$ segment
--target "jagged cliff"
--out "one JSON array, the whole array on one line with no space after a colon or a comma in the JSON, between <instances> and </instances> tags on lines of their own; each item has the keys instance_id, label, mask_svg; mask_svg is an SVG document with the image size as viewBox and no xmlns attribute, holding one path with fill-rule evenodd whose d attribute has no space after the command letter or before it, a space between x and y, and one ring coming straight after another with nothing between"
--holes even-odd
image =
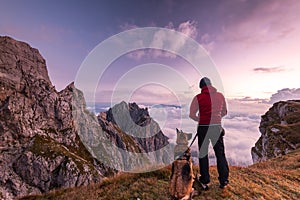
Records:
<instances>
[{"instance_id":1,"label":"jagged cliff","mask_svg":"<svg viewBox=\"0 0 300 200\"><path fill-rule=\"evenodd\" d=\"M288 101L281 101L274 104L265 115L262 116L261 122L259 128L261 136L254 146L251 151L253 161L257 162L265 160L278 156L287 154L287 153L300 147L300 100L292 100Z\"/></svg>"},{"instance_id":2,"label":"jagged cliff","mask_svg":"<svg viewBox=\"0 0 300 200\"><path fill-rule=\"evenodd\" d=\"M0 199L10 199L26 195L46 192L56 188L80 186L100 181L105 176L116 173L116 169L122 169L126 167L110 168L115 166L106 164L105 160L100 160L104 155L109 156L116 155L116 161L110 157L106 159L114 160L115 164L127 163L126 158L113 153L112 146L117 146L127 150L135 149L139 152L149 152L168 144L168 139L161 133L151 138L129 140L124 131L111 121L111 116L108 112L97 117L86 109L86 105L82 92L75 88L73 82L60 92L56 91L49 78L45 61L37 49L32 48L26 43L17 41L9 37L0 37L0 170ZM148 113L139 108L134 104L129 104L129 108L134 106L133 115L139 121L147 124L151 119ZM159 129L158 124L151 132L155 132ZM105 145L102 141L109 141L110 145ZM137 161L133 161L129 164L134 165ZM155 156L161 162L160 156ZM154 159L154 157L147 157L147 159ZM124 107L126 103L119 104ZM105 119L104 115L109 116Z\"/></svg>"},{"instance_id":3,"label":"jagged cliff","mask_svg":"<svg viewBox=\"0 0 300 200\"><path fill-rule=\"evenodd\" d=\"M122 162L113 163L115 168L124 171L134 171L132 172L144 171L147 167L155 169L155 168L172 162L173 148L169 145L168 138L162 132L157 122L151 118L147 109L148 108L139 108L136 103L127 103L123 101L109 109L107 112L103 112L98 115L98 121L105 133L113 142L118 149L118 154L111 154L112 157L119 158Z\"/></svg>"},{"instance_id":4,"label":"jagged cliff","mask_svg":"<svg viewBox=\"0 0 300 200\"><path fill-rule=\"evenodd\" d=\"M14 40L8 37L0 37L0 143L0 166L1 170L0 175L0 193L3 199L8 199L33 193L45 192L54 188L85 185L89 183L96 182L101 180L106 170L98 161L94 159L84 147L79 138L73 125L73 119L71 110L73 93L77 91L73 84L68 85L62 92L57 92L49 79L45 61L37 49L32 48L28 44Z\"/></svg>"},{"instance_id":5,"label":"jagged cliff","mask_svg":"<svg viewBox=\"0 0 300 200\"><path fill-rule=\"evenodd\" d=\"M137 152L142 152L146 153L156 151L163 148L169 144L168 139L162 132L157 122L154 121L150 116L147 108L141 108L135 103L127 103L123 101L111 108L107 112L103 112L98 115L98 120L101 126L114 140L118 147L128 151ZM132 145L130 141L125 142L126 140L122 139L120 133L119 135L121 129L124 135L125 133L127 136L127 140L132 140ZM120 129L112 128L114 127L118 127ZM126 134L126 132L131 134L129 135ZM117 116L117 120L115 119Z\"/></svg>"}]
</instances>

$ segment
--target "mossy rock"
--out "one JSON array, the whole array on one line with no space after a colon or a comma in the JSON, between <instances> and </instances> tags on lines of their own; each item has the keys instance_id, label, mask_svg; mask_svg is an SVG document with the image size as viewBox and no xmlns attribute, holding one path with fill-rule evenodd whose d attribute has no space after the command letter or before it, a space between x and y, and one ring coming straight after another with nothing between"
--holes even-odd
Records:
<instances>
[{"instance_id":1,"label":"mossy rock","mask_svg":"<svg viewBox=\"0 0 300 200\"><path fill-rule=\"evenodd\" d=\"M47 136L43 136L37 135L34 138L33 143L29 148L28 150L32 152L34 154L43 157L47 159L53 159L59 156L67 157L68 158L72 160L76 165L80 171L80 173L86 173L84 167L84 166L88 166L91 172L95 173L95 175L97 170L96 170L93 164L93 158L88 152L83 145L78 148L72 147L68 147L64 145L57 142L51 138Z\"/></svg>"}]
</instances>

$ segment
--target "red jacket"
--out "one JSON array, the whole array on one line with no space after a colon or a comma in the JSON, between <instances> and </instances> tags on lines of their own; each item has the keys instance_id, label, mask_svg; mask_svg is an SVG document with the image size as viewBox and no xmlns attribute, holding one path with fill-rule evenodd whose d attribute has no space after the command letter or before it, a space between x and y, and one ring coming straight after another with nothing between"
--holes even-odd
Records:
<instances>
[{"instance_id":1,"label":"red jacket","mask_svg":"<svg viewBox=\"0 0 300 200\"><path fill-rule=\"evenodd\" d=\"M224 96L213 87L209 85L210 86L207 86L203 87L200 94L196 95L192 102L190 109L190 117L193 119L198 121L199 125L221 124L221 118L227 114L227 111L226 104ZM199 116L195 115L199 110Z\"/></svg>"}]
</instances>

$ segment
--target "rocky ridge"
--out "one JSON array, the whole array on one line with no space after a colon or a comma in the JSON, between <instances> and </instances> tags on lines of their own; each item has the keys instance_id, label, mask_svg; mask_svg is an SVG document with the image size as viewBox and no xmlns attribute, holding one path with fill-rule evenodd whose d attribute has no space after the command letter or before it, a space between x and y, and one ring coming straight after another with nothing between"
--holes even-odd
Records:
<instances>
[{"instance_id":1,"label":"rocky ridge","mask_svg":"<svg viewBox=\"0 0 300 200\"><path fill-rule=\"evenodd\" d=\"M261 122L259 128L261 136L254 146L251 151L253 162L258 162L266 160L275 157L283 155L300 147L300 100L290 100L288 101L281 101L274 104L265 115L262 116Z\"/></svg>"},{"instance_id":2,"label":"rocky ridge","mask_svg":"<svg viewBox=\"0 0 300 200\"><path fill-rule=\"evenodd\" d=\"M114 160L120 160L114 163L111 159L108 165L120 170L133 172L144 171L146 166L153 169L172 162L173 148L169 145L168 138L162 132L157 122L152 119L149 114L147 108L139 108L136 103L127 103L123 101L109 109L107 112L103 112L98 115L98 121L104 131L106 137L110 138L110 143L114 143L116 148L111 149L109 156L114 158ZM96 155L99 150L98 147L91 149ZM109 145L105 147L109 149Z\"/></svg>"},{"instance_id":3,"label":"rocky ridge","mask_svg":"<svg viewBox=\"0 0 300 200\"><path fill-rule=\"evenodd\" d=\"M107 112L103 112L98 115L98 120L102 128L114 139L117 146L125 150L136 152L142 152L146 153L155 151L160 149L164 147L169 144L168 139L162 132L157 122L154 121L150 116L147 108L141 108L135 103L127 103L123 101L111 108ZM116 132L117 129L111 127L116 127L116 126L120 128L125 135L126 132L131 134L127 136L131 138L136 144L135 149L130 149L134 145L127 145L120 137L119 132ZM114 116L117 116L118 120L116 123L116 121Z\"/></svg>"},{"instance_id":4,"label":"rocky ridge","mask_svg":"<svg viewBox=\"0 0 300 200\"><path fill-rule=\"evenodd\" d=\"M11 199L22 196L47 192L55 188L80 186L98 182L106 176L116 173L116 168L110 168L104 160L99 160L104 156L117 156L114 164L125 163L130 163L130 168L140 161L130 161L118 152L114 153L112 146L117 146L125 150L136 149L132 152L149 152L167 145L168 138L161 133L152 138L138 139L133 138L129 141L126 133L110 120L112 115L107 112L108 118L104 118L104 112L97 117L87 110L83 94L72 83L60 92L56 91L49 78L46 66L46 62L37 49L31 47L27 44L8 37L0 37L0 169L0 199ZM129 104L134 117L140 122L146 124L152 120L148 113L134 104ZM162 155L143 158L144 159L155 159L163 164ZM158 133L158 125L152 129L150 126L150 132ZM118 166L118 169L125 169L129 166ZM126 107L127 103L120 103L121 107ZM167 152L162 152L167 160ZM109 141L109 145L105 145L105 141ZM125 110L119 109L120 113Z\"/></svg>"}]
</instances>

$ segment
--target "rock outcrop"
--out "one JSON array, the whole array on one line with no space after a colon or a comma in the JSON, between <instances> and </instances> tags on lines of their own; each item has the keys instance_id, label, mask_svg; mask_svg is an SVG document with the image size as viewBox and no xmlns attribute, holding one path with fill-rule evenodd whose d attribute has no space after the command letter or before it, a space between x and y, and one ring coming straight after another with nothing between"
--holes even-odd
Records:
<instances>
[{"instance_id":1,"label":"rock outcrop","mask_svg":"<svg viewBox=\"0 0 300 200\"><path fill-rule=\"evenodd\" d=\"M98 116L98 121L105 133L105 137L109 138L109 142L101 142L102 145L106 143L111 143L116 144L112 147L108 145L104 148L113 149L107 153L110 153L108 157L112 157L119 162L110 161L108 165L119 170L126 171L136 172L140 171L151 170L151 168L160 167L163 165L170 164L172 161L173 148L169 145L168 138L162 132L157 122L152 119L149 114L147 108L139 108L136 103L127 103L123 101L109 109L107 112L101 112ZM91 150L96 154L100 151L96 144L90 146L96 146Z\"/></svg>"},{"instance_id":2,"label":"rock outcrop","mask_svg":"<svg viewBox=\"0 0 300 200\"><path fill-rule=\"evenodd\" d=\"M291 100L289 101L281 101L274 104L264 116L263 114L261 121L259 129L261 133L261 136L254 146L251 151L253 162L258 162L262 161L278 156L287 154L287 153L300 147L300 100Z\"/></svg>"},{"instance_id":3,"label":"rock outcrop","mask_svg":"<svg viewBox=\"0 0 300 200\"><path fill-rule=\"evenodd\" d=\"M107 132L117 145L119 147L125 150L136 152L152 152L161 149L169 144L168 139L162 132L157 122L154 121L150 116L147 108L141 108L135 103L127 103L123 101L111 108L106 112L100 113L98 116L98 120L102 128ZM119 132L114 132L119 129L110 128L110 126L118 127L124 134L128 135L128 139L133 140L135 145L126 144L125 141L120 138ZM130 148L135 147L135 150ZM131 134L129 135L125 133Z\"/></svg>"},{"instance_id":4,"label":"rock outcrop","mask_svg":"<svg viewBox=\"0 0 300 200\"><path fill-rule=\"evenodd\" d=\"M28 44L14 40L8 37L0 37L0 144L0 196L5 199L10 199L25 195L46 192L54 188L85 185L96 182L101 180L104 175L106 169L102 167L100 163L90 155L80 140L73 125L72 108L72 95L77 91L73 84L68 85L61 93L56 91L49 78L45 61L37 49L32 48Z\"/></svg>"},{"instance_id":5,"label":"rock outcrop","mask_svg":"<svg viewBox=\"0 0 300 200\"><path fill-rule=\"evenodd\" d=\"M129 130L123 131L115 122L110 111L101 114L98 118L87 110L83 94L72 83L60 92L56 91L49 78L46 66L46 62L40 54L38 50L31 47L27 43L17 41L9 37L0 37L0 170L0 199L7 199L46 192L56 188L81 186L100 181L106 176L115 174L117 169L128 169L121 163L128 163L131 167L145 159L151 163L152 159L162 164L168 159L167 152L157 151L159 155L147 157L143 156L138 160L128 160L125 155L119 152L114 153L114 145L124 150L136 153L156 151L168 144L167 140L155 122L150 132L159 133L149 138L134 138L127 135ZM147 111L139 108L136 104L129 104L131 117L138 126L146 125L152 121ZM129 108L126 103L121 103L115 107ZM115 167L105 160L113 160L114 164L123 166ZM116 109L121 117L124 110Z\"/></svg>"}]
</instances>

